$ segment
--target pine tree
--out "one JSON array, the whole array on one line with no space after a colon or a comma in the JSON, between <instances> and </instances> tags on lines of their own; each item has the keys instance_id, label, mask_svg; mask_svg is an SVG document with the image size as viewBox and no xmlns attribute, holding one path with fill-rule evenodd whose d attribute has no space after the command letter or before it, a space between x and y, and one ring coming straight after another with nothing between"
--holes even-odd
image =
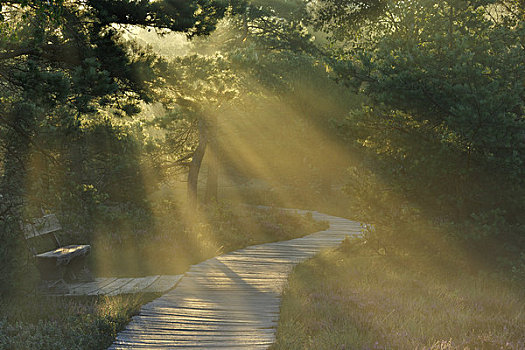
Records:
<instances>
[{"instance_id":1,"label":"pine tree","mask_svg":"<svg viewBox=\"0 0 525 350\"><path fill-rule=\"evenodd\" d=\"M0 126L1 165L0 194L2 198L0 206L0 240L2 248L0 252L0 294L10 291L22 255L18 226L27 196L29 158L32 151L38 152L51 162L62 162L45 145L57 142L45 135L59 135L72 139L82 137L79 128L83 116L105 108L131 115L138 112L137 102L151 100L150 86L155 82L152 66L158 58L121 39L122 32L134 26L148 27L154 30L180 31L192 36L209 34L226 11L229 4L205 0L181 1L168 0L152 2L145 0L90 1L60 0L10 0L0 2L1 23L0 28ZM71 149L71 169L78 174L82 173L82 149Z\"/></svg>"}]
</instances>

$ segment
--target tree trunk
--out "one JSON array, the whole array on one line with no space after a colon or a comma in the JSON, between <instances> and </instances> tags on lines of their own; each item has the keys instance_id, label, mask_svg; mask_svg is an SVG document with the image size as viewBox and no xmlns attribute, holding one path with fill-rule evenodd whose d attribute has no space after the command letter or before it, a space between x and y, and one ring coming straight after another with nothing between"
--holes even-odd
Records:
<instances>
[{"instance_id":1,"label":"tree trunk","mask_svg":"<svg viewBox=\"0 0 525 350\"><path fill-rule=\"evenodd\" d=\"M16 125L17 129L8 127L5 131L3 143L6 151L0 161L4 164L3 173L0 179L0 240L2 248L0 252L0 297L17 294L19 284L23 281L19 278L24 274L23 270L26 264L22 259L27 256L24 250L23 243L19 230L19 222L21 218L27 187L28 166L30 157L31 145L30 137L35 127L35 117L31 115L18 116L14 111L9 118L10 125Z\"/></svg>"},{"instance_id":2,"label":"tree trunk","mask_svg":"<svg viewBox=\"0 0 525 350\"><path fill-rule=\"evenodd\" d=\"M201 119L198 124L198 139L199 137L198 145L194 153L191 161L189 166L188 179L187 190L188 208L193 211L197 209L198 203L197 191L198 187L198 178L202 162L206 149L208 141L208 135L207 128L205 120Z\"/></svg>"},{"instance_id":3,"label":"tree trunk","mask_svg":"<svg viewBox=\"0 0 525 350\"><path fill-rule=\"evenodd\" d=\"M210 122L208 132L208 173L206 186L205 199L205 203L209 204L217 201L218 195L218 183L219 163L218 154L217 125L217 119L215 116Z\"/></svg>"}]
</instances>

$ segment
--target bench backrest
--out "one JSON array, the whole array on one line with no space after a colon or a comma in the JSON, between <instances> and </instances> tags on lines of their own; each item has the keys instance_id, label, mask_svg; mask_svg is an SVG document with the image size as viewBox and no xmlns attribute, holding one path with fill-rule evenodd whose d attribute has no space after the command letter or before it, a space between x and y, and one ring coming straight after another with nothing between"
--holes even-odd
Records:
<instances>
[{"instance_id":1,"label":"bench backrest","mask_svg":"<svg viewBox=\"0 0 525 350\"><path fill-rule=\"evenodd\" d=\"M62 229L62 228L58 220L54 214L50 214L40 218L34 219L29 223L23 224L23 229L26 240L27 239L44 235L58 231Z\"/></svg>"},{"instance_id":2,"label":"bench backrest","mask_svg":"<svg viewBox=\"0 0 525 350\"><path fill-rule=\"evenodd\" d=\"M49 214L39 218L34 219L30 222L22 224L22 229L26 240L51 234L56 248L60 247L60 243L55 233L56 232L62 229L62 228L55 214Z\"/></svg>"}]
</instances>

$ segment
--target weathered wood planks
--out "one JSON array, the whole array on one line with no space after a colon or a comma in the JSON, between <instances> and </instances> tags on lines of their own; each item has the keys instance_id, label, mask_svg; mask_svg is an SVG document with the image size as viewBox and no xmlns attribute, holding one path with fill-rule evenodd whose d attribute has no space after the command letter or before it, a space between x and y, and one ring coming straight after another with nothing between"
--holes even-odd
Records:
<instances>
[{"instance_id":1,"label":"weathered wood planks","mask_svg":"<svg viewBox=\"0 0 525 350\"><path fill-rule=\"evenodd\" d=\"M91 282L68 283L69 291L65 296L92 295L111 295L138 293L146 293L151 292L160 293L165 292L173 288L182 277L182 275L157 275L153 276L150 276L134 278L117 278L113 277L105 278L97 278Z\"/></svg>"},{"instance_id":2,"label":"weathered wood planks","mask_svg":"<svg viewBox=\"0 0 525 350\"><path fill-rule=\"evenodd\" d=\"M337 217L311 212L315 219L328 221L331 228L304 237L283 242L270 243L249 247L214 258L191 267L174 289L157 299L143 306L139 315L134 317L125 330L119 333L116 340L110 349L181 349L190 350L205 349L209 350L242 349L266 349L275 341L275 329L279 316L280 296L292 268L298 263L311 257L322 249L337 246L347 235L361 235L361 227L359 223ZM308 211L297 211L304 214Z\"/></svg>"}]
</instances>

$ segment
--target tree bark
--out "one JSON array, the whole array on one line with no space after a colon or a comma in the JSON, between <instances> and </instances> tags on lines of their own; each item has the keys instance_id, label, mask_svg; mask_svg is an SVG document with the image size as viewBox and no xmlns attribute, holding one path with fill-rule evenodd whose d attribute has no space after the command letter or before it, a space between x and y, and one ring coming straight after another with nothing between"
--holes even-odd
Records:
<instances>
[{"instance_id":1,"label":"tree bark","mask_svg":"<svg viewBox=\"0 0 525 350\"><path fill-rule=\"evenodd\" d=\"M197 194L198 186L198 178L202 162L206 149L208 142L208 135L206 121L201 118L198 124L198 135L199 141L189 166L188 179L187 190L188 208L193 211L197 209L198 205L198 198Z\"/></svg>"},{"instance_id":2,"label":"tree bark","mask_svg":"<svg viewBox=\"0 0 525 350\"><path fill-rule=\"evenodd\" d=\"M208 170L206 186L205 199L205 203L209 204L217 201L218 195L218 182L219 168L218 149L217 130L218 126L216 117L210 120L208 131Z\"/></svg>"}]
</instances>

